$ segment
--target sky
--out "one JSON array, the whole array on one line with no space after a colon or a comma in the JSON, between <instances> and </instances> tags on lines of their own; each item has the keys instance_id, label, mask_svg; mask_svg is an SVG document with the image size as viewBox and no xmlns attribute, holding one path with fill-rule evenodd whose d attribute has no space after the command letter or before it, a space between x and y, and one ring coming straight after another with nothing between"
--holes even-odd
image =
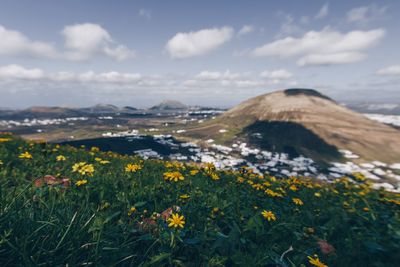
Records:
<instances>
[{"instance_id":1,"label":"sky","mask_svg":"<svg viewBox=\"0 0 400 267\"><path fill-rule=\"evenodd\" d=\"M374 2L355 0L319 1L315 0L297 1L219 0L185 1L171 0L167 1L89 0L0 0L0 107L21 108L32 106L67 106L72 107L89 106L101 103L121 106L148 107L166 99L177 100L190 105L229 107L258 95L288 88L313 88L341 102L400 103L400 1L379 0Z\"/></svg>"}]
</instances>

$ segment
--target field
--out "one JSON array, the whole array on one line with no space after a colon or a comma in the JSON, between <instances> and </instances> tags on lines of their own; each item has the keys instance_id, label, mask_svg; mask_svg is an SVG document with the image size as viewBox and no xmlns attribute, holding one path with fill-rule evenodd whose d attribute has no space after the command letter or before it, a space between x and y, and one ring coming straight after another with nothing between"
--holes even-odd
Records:
<instances>
[{"instance_id":1,"label":"field","mask_svg":"<svg viewBox=\"0 0 400 267\"><path fill-rule=\"evenodd\" d=\"M200 165L148 160L101 151L97 148L77 148L34 142L27 142L4 132L0 137L0 266L225 266L396 266L400 261L400 196L384 191L372 190L368 181L358 174L350 178L343 177L334 183L326 183L302 177L283 179L253 173L250 169L244 167L239 171L217 171L212 164Z\"/></svg>"}]
</instances>

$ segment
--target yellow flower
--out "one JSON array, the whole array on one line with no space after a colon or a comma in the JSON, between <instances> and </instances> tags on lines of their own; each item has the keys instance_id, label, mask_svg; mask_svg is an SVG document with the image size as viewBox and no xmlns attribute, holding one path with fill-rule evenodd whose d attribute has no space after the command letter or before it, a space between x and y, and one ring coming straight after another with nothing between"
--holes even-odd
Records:
<instances>
[{"instance_id":1,"label":"yellow flower","mask_svg":"<svg viewBox=\"0 0 400 267\"><path fill-rule=\"evenodd\" d=\"M263 189L263 185L262 185L258 183L257 184L253 184L252 187L257 190L262 190Z\"/></svg>"},{"instance_id":2,"label":"yellow flower","mask_svg":"<svg viewBox=\"0 0 400 267\"><path fill-rule=\"evenodd\" d=\"M101 150L97 147L91 147L91 150L89 151L96 153L94 152L98 152Z\"/></svg>"},{"instance_id":3,"label":"yellow flower","mask_svg":"<svg viewBox=\"0 0 400 267\"><path fill-rule=\"evenodd\" d=\"M216 173L212 173L211 175L211 179L214 180L219 180L220 178Z\"/></svg>"},{"instance_id":4,"label":"yellow flower","mask_svg":"<svg viewBox=\"0 0 400 267\"><path fill-rule=\"evenodd\" d=\"M180 198L186 200L184 199L188 199L191 197L187 194L184 194L180 196Z\"/></svg>"},{"instance_id":5,"label":"yellow flower","mask_svg":"<svg viewBox=\"0 0 400 267\"><path fill-rule=\"evenodd\" d=\"M108 164L111 162L107 160L101 160L100 163L101 164L103 165Z\"/></svg>"},{"instance_id":6,"label":"yellow flower","mask_svg":"<svg viewBox=\"0 0 400 267\"><path fill-rule=\"evenodd\" d=\"M195 175L199 173L199 170L191 170L190 173L190 175L194 176Z\"/></svg>"},{"instance_id":7,"label":"yellow flower","mask_svg":"<svg viewBox=\"0 0 400 267\"><path fill-rule=\"evenodd\" d=\"M136 207L132 206L129 210L128 212L128 216L130 216L137 211Z\"/></svg>"},{"instance_id":8,"label":"yellow flower","mask_svg":"<svg viewBox=\"0 0 400 267\"><path fill-rule=\"evenodd\" d=\"M33 158L31 154L29 152L25 152L21 154L20 153L19 158L24 159L32 159Z\"/></svg>"},{"instance_id":9,"label":"yellow flower","mask_svg":"<svg viewBox=\"0 0 400 267\"><path fill-rule=\"evenodd\" d=\"M94 170L94 166L92 164L88 164L85 162L81 162L74 164L72 167L73 172L77 172L83 175L93 176Z\"/></svg>"},{"instance_id":10,"label":"yellow flower","mask_svg":"<svg viewBox=\"0 0 400 267\"><path fill-rule=\"evenodd\" d=\"M5 142L11 141L13 139L9 138L0 138L0 143Z\"/></svg>"},{"instance_id":11,"label":"yellow flower","mask_svg":"<svg viewBox=\"0 0 400 267\"><path fill-rule=\"evenodd\" d=\"M275 221L276 219L276 218L275 214L271 211L263 210L261 213L263 217L269 221L272 221L270 220Z\"/></svg>"},{"instance_id":12,"label":"yellow flower","mask_svg":"<svg viewBox=\"0 0 400 267\"><path fill-rule=\"evenodd\" d=\"M184 216L176 213L175 214L171 214L173 215L167 220L169 222L168 226L172 228L172 227L176 228L181 227L179 228L184 228L185 220Z\"/></svg>"},{"instance_id":13,"label":"yellow flower","mask_svg":"<svg viewBox=\"0 0 400 267\"><path fill-rule=\"evenodd\" d=\"M3 161L1 159L0 162L0 166L3 165Z\"/></svg>"},{"instance_id":14,"label":"yellow flower","mask_svg":"<svg viewBox=\"0 0 400 267\"><path fill-rule=\"evenodd\" d=\"M293 191L297 191L299 189L294 185L292 185L288 188Z\"/></svg>"},{"instance_id":15,"label":"yellow flower","mask_svg":"<svg viewBox=\"0 0 400 267\"><path fill-rule=\"evenodd\" d=\"M56 157L56 161L65 161L66 159L66 157L62 155L60 155Z\"/></svg>"},{"instance_id":16,"label":"yellow flower","mask_svg":"<svg viewBox=\"0 0 400 267\"><path fill-rule=\"evenodd\" d=\"M177 182L180 180L184 180L184 176L179 172L165 172L164 175L164 179L167 180Z\"/></svg>"},{"instance_id":17,"label":"yellow flower","mask_svg":"<svg viewBox=\"0 0 400 267\"><path fill-rule=\"evenodd\" d=\"M78 186L79 186L87 184L88 181L86 180L79 180L75 183L77 187Z\"/></svg>"},{"instance_id":18,"label":"yellow flower","mask_svg":"<svg viewBox=\"0 0 400 267\"><path fill-rule=\"evenodd\" d=\"M292 200L296 205L300 205L300 206L304 205L303 201L301 199L297 198L292 198Z\"/></svg>"},{"instance_id":19,"label":"yellow flower","mask_svg":"<svg viewBox=\"0 0 400 267\"><path fill-rule=\"evenodd\" d=\"M98 157L97 158L96 156L95 161L99 162L103 160L102 159Z\"/></svg>"},{"instance_id":20,"label":"yellow flower","mask_svg":"<svg viewBox=\"0 0 400 267\"><path fill-rule=\"evenodd\" d=\"M237 177L237 181L238 183L242 183L246 180L242 177Z\"/></svg>"},{"instance_id":21,"label":"yellow flower","mask_svg":"<svg viewBox=\"0 0 400 267\"><path fill-rule=\"evenodd\" d=\"M125 171L128 172L136 172L142 168L140 165L136 164L127 164L125 168Z\"/></svg>"},{"instance_id":22,"label":"yellow flower","mask_svg":"<svg viewBox=\"0 0 400 267\"><path fill-rule=\"evenodd\" d=\"M313 194L315 195L313 196L317 197L321 197L321 193L317 192Z\"/></svg>"},{"instance_id":23,"label":"yellow flower","mask_svg":"<svg viewBox=\"0 0 400 267\"><path fill-rule=\"evenodd\" d=\"M319 260L318 256L314 255L314 258L310 256L308 256L309 262L311 264L314 266L319 267L327 267L329 266L323 263Z\"/></svg>"},{"instance_id":24,"label":"yellow flower","mask_svg":"<svg viewBox=\"0 0 400 267\"><path fill-rule=\"evenodd\" d=\"M364 206L363 211L368 212L369 210L369 208L368 207L365 207Z\"/></svg>"}]
</instances>

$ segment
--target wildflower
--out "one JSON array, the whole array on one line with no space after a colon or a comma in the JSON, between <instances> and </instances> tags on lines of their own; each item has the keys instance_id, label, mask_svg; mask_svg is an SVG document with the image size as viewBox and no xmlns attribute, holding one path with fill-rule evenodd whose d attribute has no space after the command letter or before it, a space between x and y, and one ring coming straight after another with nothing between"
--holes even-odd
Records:
<instances>
[{"instance_id":1,"label":"wildflower","mask_svg":"<svg viewBox=\"0 0 400 267\"><path fill-rule=\"evenodd\" d=\"M0 160L0 166L4 164L2 160Z\"/></svg>"},{"instance_id":2,"label":"wildflower","mask_svg":"<svg viewBox=\"0 0 400 267\"><path fill-rule=\"evenodd\" d=\"M128 216L130 216L137 211L136 207L132 206L129 210L128 212Z\"/></svg>"},{"instance_id":3,"label":"wildflower","mask_svg":"<svg viewBox=\"0 0 400 267\"><path fill-rule=\"evenodd\" d=\"M77 172L83 175L93 176L94 168L95 167L91 164L87 164L86 162L81 162L74 164L72 167L73 172Z\"/></svg>"},{"instance_id":4,"label":"wildflower","mask_svg":"<svg viewBox=\"0 0 400 267\"><path fill-rule=\"evenodd\" d=\"M185 200L190 198L191 197L187 194L184 194L180 196L180 199L184 199Z\"/></svg>"},{"instance_id":5,"label":"wildflower","mask_svg":"<svg viewBox=\"0 0 400 267\"><path fill-rule=\"evenodd\" d=\"M56 161L65 161L66 159L66 157L62 155L60 155L56 157Z\"/></svg>"},{"instance_id":6,"label":"wildflower","mask_svg":"<svg viewBox=\"0 0 400 267\"><path fill-rule=\"evenodd\" d=\"M102 158L97 157L96 156L95 161L99 162L102 161Z\"/></svg>"},{"instance_id":7,"label":"wildflower","mask_svg":"<svg viewBox=\"0 0 400 267\"><path fill-rule=\"evenodd\" d=\"M369 208L368 207L365 207L364 206L363 211L368 212L369 210Z\"/></svg>"},{"instance_id":8,"label":"wildflower","mask_svg":"<svg viewBox=\"0 0 400 267\"><path fill-rule=\"evenodd\" d=\"M179 228L183 228L185 223L185 219L183 215L180 215L177 213L173 214L172 215L167 221L169 222L168 226L172 228L172 227L176 228L181 227Z\"/></svg>"},{"instance_id":9,"label":"wildflower","mask_svg":"<svg viewBox=\"0 0 400 267\"><path fill-rule=\"evenodd\" d=\"M98 152L101 150L97 147L91 147L91 150L90 151L94 153Z\"/></svg>"},{"instance_id":10,"label":"wildflower","mask_svg":"<svg viewBox=\"0 0 400 267\"><path fill-rule=\"evenodd\" d=\"M303 201L301 199L297 198L292 198L292 200L295 204L300 206L304 205Z\"/></svg>"},{"instance_id":11,"label":"wildflower","mask_svg":"<svg viewBox=\"0 0 400 267\"><path fill-rule=\"evenodd\" d=\"M321 197L321 193L317 192L313 194L315 195L313 196L317 197Z\"/></svg>"},{"instance_id":12,"label":"wildflower","mask_svg":"<svg viewBox=\"0 0 400 267\"><path fill-rule=\"evenodd\" d=\"M0 143L5 142L11 141L13 139L9 138L0 138Z\"/></svg>"},{"instance_id":13,"label":"wildflower","mask_svg":"<svg viewBox=\"0 0 400 267\"><path fill-rule=\"evenodd\" d=\"M261 213L263 217L269 221L272 221L270 220L275 221L276 219L276 218L275 214L271 211L263 210Z\"/></svg>"},{"instance_id":14,"label":"wildflower","mask_svg":"<svg viewBox=\"0 0 400 267\"><path fill-rule=\"evenodd\" d=\"M212 180L218 180L221 178L215 173L213 173L210 175Z\"/></svg>"},{"instance_id":15,"label":"wildflower","mask_svg":"<svg viewBox=\"0 0 400 267\"><path fill-rule=\"evenodd\" d=\"M246 180L242 177L238 177L237 180L238 183L242 183Z\"/></svg>"},{"instance_id":16,"label":"wildflower","mask_svg":"<svg viewBox=\"0 0 400 267\"><path fill-rule=\"evenodd\" d=\"M252 187L257 190L262 190L263 189L263 185L256 183L258 184L253 184Z\"/></svg>"},{"instance_id":17,"label":"wildflower","mask_svg":"<svg viewBox=\"0 0 400 267\"><path fill-rule=\"evenodd\" d=\"M125 168L125 171L128 172L136 172L142 168L140 165L136 164L127 164Z\"/></svg>"},{"instance_id":18,"label":"wildflower","mask_svg":"<svg viewBox=\"0 0 400 267\"><path fill-rule=\"evenodd\" d=\"M32 159L33 158L31 154L29 152L25 152L19 155L20 160L21 159Z\"/></svg>"},{"instance_id":19,"label":"wildflower","mask_svg":"<svg viewBox=\"0 0 400 267\"><path fill-rule=\"evenodd\" d=\"M288 188L293 191L297 191L299 189L294 185L292 185Z\"/></svg>"},{"instance_id":20,"label":"wildflower","mask_svg":"<svg viewBox=\"0 0 400 267\"><path fill-rule=\"evenodd\" d=\"M179 172L165 172L164 175L164 179L167 180L177 182L180 180L184 180L184 176Z\"/></svg>"},{"instance_id":21,"label":"wildflower","mask_svg":"<svg viewBox=\"0 0 400 267\"><path fill-rule=\"evenodd\" d=\"M79 186L87 184L88 181L85 179L83 180L79 180L74 184L77 186Z\"/></svg>"},{"instance_id":22,"label":"wildflower","mask_svg":"<svg viewBox=\"0 0 400 267\"><path fill-rule=\"evenodd\" d=\"M190 173L190 175L194 176L195 175L199 173L199 170L191 170Z\"/></svg>"},{"instance_id":23,"label":"wildflower","mask_svg":"<svg viewBox=\"0 0 400 267\"><path fill-rule=\"evenodd\" d=\"M99 163L103 165L108 164L111 162L107 160L101 160Z\"/></svg>"},{"instance_id":24,"label":"wildflower","mask_svg":"<svg viewBox=\"0 0 400 267\"><path fill-rule=\"evenodd\" d=\"M321 262L316 254L315 256L314 254L314 258L310 256L308 256L309 262L312 265L318 267L328 267L328 266Z\"/></svg>"}]
</instances>

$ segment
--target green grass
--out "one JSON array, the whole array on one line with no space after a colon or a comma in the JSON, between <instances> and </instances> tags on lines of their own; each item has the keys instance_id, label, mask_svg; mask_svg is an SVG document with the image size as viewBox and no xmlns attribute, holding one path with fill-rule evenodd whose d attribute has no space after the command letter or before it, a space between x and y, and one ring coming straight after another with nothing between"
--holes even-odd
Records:
<instances>
[{"instance_id":1,"label":"green grass","mask_svg":"<svg viewBox=\"0 0 400 267\"><path fill-rule=\"evenodd\" d=\"M301 177L277 180L270 176L261 177L244 168L241 172L216 171L211 168L149 160L90 150L26 142L10 135L1 134L0 142L0 266L239 266L310 266L308 256L318 255L320 261L330 266L396 266L400 261L400 245L399 196L388 192L372 190L362 177L357 176L356 182L345 178L331 184L325 184ZM156 215L173 206L176 211L186 219L184 228L170 228L162 216ZM73 172L72 167L78 161L94 165L93 176ZM177 182L164 180L165 172L179 172L185 178ZM135 172L125 172L126 164L137 164L143 168ZM272 211L277 219L269 221L261 215L262 210ZM29 152L32 156L31 160L18 158L22 152ZM318 242L331 245L329 253L324 252ZM295 205L293 198L300 198L305 205ZM87 184L76 186L78 180L87 180ZM59 155L66 156L66 161L56 161ZM54 176L46 181L39 179L46 175ZM70 184L60 182L62 178L69 179ZM102 164L97 157L110 162ZM189 195L189 199L179 198L185 194ZM128 216L132 207L137 210Z\"/></svg>"}]
</instances>

